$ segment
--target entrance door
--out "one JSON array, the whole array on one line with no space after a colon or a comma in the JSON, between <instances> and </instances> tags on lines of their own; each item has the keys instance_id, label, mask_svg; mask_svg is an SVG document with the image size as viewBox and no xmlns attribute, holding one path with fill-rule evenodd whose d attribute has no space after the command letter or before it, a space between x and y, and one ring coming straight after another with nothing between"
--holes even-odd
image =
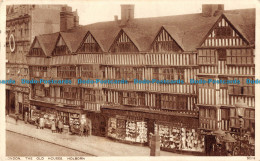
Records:
<instances>
[{"instance_id":1,"label":"entrance door","mask_svg":"<svg viewBox=\"0 0 260 161\"><path fill-rule=\"evenodd\" d=\"M101 136L105 136L106 134L106 121L105 117L101 115L100 118L100 134Z\"/></svg>"},{"instance_id":2,"label":"entrance door","mask_svg":"<svg viewBox=\"0 0 260 161\"><path fill-rule=\"evenodd\" d=\"M8 110L9 108L9 113L15 113L15 93L11 92L13 91L8 90L9 92L9 96L8 100L9 98L8 102L9 100L9 105Z\"/></svg>"}]
</instances>

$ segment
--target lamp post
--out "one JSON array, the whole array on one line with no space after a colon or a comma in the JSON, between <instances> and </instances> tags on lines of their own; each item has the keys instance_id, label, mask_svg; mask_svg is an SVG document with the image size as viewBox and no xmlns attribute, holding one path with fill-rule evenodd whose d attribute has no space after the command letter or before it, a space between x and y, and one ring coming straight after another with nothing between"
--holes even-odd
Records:
<instances>
[{"instance_id":1,"label":"lamp post","mask_svg":"<svg viewBox=\"0 0 260 161\"><path fill-rule=\"evenodd\" d=\"M237 114L239 118L240 126L240 155L241 153L241 147L242 135L243 121L245 120L243 120L245 108L247 107L247 104L242 101L242 99L239 99L235 105Z\"/></svg>"}]
</instances>

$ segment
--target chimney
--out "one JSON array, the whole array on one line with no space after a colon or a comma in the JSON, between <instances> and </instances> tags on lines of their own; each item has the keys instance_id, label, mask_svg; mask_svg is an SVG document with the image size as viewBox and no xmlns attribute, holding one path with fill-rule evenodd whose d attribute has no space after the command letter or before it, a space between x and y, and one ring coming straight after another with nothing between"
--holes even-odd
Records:
<instances>
[{"instance_id":1,"label":"chimney","mask_svg":"<svg viewBox=\"0 0 260 161\"><path fill-rule=\"evenodd\" d=\"M134 19L134 5L126 4L128 5L121 5L121 23L122 27L124 24L125 26L127 22Z\"/></svg>"},{"instance_id":2,"label":"chimney","mask_svg":"<svg viewBox=\"0 0 260 161\"><path fill-rule=\"evenodd\" d=\"M62 8L60 14L60 31L65 31L74 27L78 26L79 24L79 17L77 11L73 12L72 13L72 8L67 6L63 7Z\"/></svg>"},{"instance_id":3,"label":"chimney","mask_svg":"<svg viewBox=\"0 0 260 161\"><path fill-rule=\"evenodd\" d=\"M79 25L79 18L77 10L73 12L74 20L74 27L80 26Z\"/></svg>"},{"instance_id":4,"label":"chimney","mask_svg":"<svg viewBox=\"0 0 260 161\"><path fill-rule=\"evenodd\" d=\"M224 10L224 4L203 4L202 7L202 14L204 17L208 17L220 15Z\"/></svg>"}]
</instances>

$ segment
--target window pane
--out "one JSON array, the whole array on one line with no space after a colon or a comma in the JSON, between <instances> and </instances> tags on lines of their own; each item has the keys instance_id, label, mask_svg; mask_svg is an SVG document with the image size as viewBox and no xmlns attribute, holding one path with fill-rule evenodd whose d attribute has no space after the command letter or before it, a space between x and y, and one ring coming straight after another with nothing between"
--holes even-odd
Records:
<instances>
[{"instance_id":1,"label":"window pane","mask_svg":"<svg viewBox=\"0 0 260 161\"><path fill-rule=\"evenodd\" d=\"M205 117L205 109L201 108L200 111L200 117Z\"/></svg>"},{"instance_id":2,"label":"window pane","mask_svg":"<svg viewBox=\"0 0 260 161\"><path fill-rule=\"evenodd\" d=\"M206 57L203 57L203 63L207 64L207 60Z\"/></svg>"},{"instance_id":3,"label":"window pane","mask_svg":"<svg viewBox=\"0 0 260 161\"><path fill-rule=\"evenodd\" d=\"M227 49L229 50L226 50L226 52L227 56L231 56L231 50Z\"/></svg>"},{"instance_id":4,"label":"window pane","mask_svg":"<svg viewBox=\"0 0 260 161\"><path fill-rule=\"evenodd\" d=\"M255 118L255 112L256 111L252 110L250 112L250 118Z\"/></svg>"},{"instance_id":5,"label":"window pane","mask_svg":"<svg viewBox=\"0 0 260 161\"><path fill-rule=\"evenodd\" d=\"M242 62L242 58L241 57L237 57L237 64L241 64Z\"/></svg>"},{"instance_id":6,"label":"window pane","mask_svg":"<svg viewBox=\"0 0 260 161\"><path fill-rule=\"evenodd\" d=\"M205 63L210 64L211 63L210 58L211 57L207 57L207 62Z\"/></svg>"},{"instance_id":7,"label":"window pane","mask_svg":"<svg viewBox=\"0 0 260 161\"><path fill-rule=\"evenodd\" d=\"M236 64L236 57L232 57L232 64Z\"/></svg>"},{"instance_id":8,"label":"window pane","mask_svg":"<svg viewBox=\"0 0 260 161\"><path fill-rule=\"evenodd\" d=\"M231 57L227 57L227 64L231 64Z\"/></svg>"},{"instance_id":9,"label":"window pane","mask_svg":"<svg viewBox=\"0 0 260 161\"><path fill-rule=\"evenodd\" d=\"M233 94L233 86L228 86L228 92L229 94Z\"/></svg>"},{"instance_id":10,"label":"window pane","mask_svg":"<svg viewBox=\"0 0 260 161\"><path fill-rule=\"evenodd\" d=\"M215 57L211 57L211 64L215 64Z\"/></svg>"},{"instance_id":11,"label":"window pane","mask_svg":"<svg viewBox=\"0 0 260 161\"><path fill-rule=\"evenodd\" d=\"M246 57L242 57L242 64L247 64L247 58Z\"/></svg>"},{"instance_id":12,"label":"window pane","mask_svg":"<svg viewBox=\"0 0 260 161\"><path fill-rule=\"evenodd\" d=\"M247 59L246 63L249 64L254 63L252 61L252 57L248 57L244 59Z\"/></svg>"}]
</instances>

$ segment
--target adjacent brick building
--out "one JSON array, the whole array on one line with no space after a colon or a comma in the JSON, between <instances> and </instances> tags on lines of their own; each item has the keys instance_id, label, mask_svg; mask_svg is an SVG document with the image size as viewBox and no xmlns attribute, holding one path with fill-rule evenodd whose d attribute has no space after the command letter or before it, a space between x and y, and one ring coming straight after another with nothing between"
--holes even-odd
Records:
<instances>
[{"instance_id":1,"label":"adjacent brick building","mask_svg":"<svg viewBox=\"0 0 260 161\"><path fill-rule=\"evenodd\" d=\"M78 25L78 19L77 12L72 12L71 7L64 5L12 5L6 7L6 79L10 79L15 80L16 84L10 85L11 84L6 85L6 112L9 114L20 113L22 117L25 112L29 110L29 103L30 93L29 84L21 84L21 79L29 79L29 71L26 59L26 55L28 54L31 44L36 36L43 34L58 32L64 30L72 28Z\"/></svg>"}]
</instances>

